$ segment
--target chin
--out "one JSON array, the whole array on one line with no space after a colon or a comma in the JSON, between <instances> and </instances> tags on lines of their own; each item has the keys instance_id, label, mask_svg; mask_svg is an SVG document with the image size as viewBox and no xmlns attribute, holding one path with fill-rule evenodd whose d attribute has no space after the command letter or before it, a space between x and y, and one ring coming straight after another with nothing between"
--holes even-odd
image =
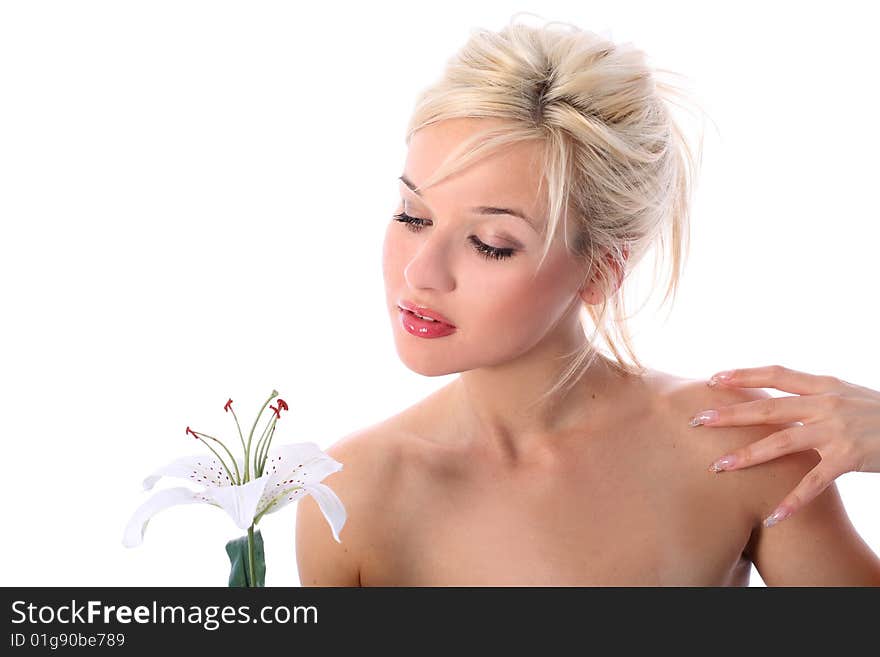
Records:
<instances>
[{"instance_id":1,"label":"chin","mask_svg":"<svg viewBox=\"0 0 880 657\"><path fill-rule=\"evenodd\" d=\"M459 370L455 370L441 369L428 371L407 366L409 369L415 373L425 377L437 377L454 374L459 372Z\"/></svg>"},{"instance_id":2,"label":"chin","mask_svg":"<svg viewBox=\"0 0 880 657\"><path fill-rule=\"evenodd\" d=\"M428 377L435 377L458 373L465 369L450 362L449 353L439 350L435 353L431 354L425 352L417 353L419 346L408 345L402 346L397 343L397 353L402 364L414 373Z\"/></svg>"},{"instance_id":3,"label":"chin","mask_svg":"<svg viewBox=\"0 0 880 657\"><path fill-rule=\"evenodd\" d=\"M441 358L436 362L432 362L425 359L409 358L404 354L399 351L398 354L403 365L413 372L422 376L429 377L435 377L458 373L463 370L455 367L451 367L448 362L440 362Z\"/></svg>"}]
</instances>

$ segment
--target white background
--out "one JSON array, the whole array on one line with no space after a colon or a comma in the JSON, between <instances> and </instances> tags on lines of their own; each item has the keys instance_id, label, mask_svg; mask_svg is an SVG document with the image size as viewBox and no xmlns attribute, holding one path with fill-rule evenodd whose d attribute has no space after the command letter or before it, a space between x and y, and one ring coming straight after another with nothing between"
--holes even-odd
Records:
<instances>
[{"instance_id":1,"label":"white background","mask_svg":"<svg viewBox=\"0 0 880 657\"><path fill-rule=\"evenodd\" d=\"M649 305L634 323L638 353L649 367L701 379L720 369L777 364L880 388L877 347L878 213L875 202L878 144L875 22L868 18L868 3L536 2L353 3L235 2L42 2L30 0L0 4L0 275L4 316L0 327L4 536L2 585L225 585L229 566L223 544L243 533L216 507L177 506L154 517L139 548L121 546L122 527L146 495L140 481L155 468L183 455L208 452L184 431L187 426L237 444L235 425L223 407L229 397L247 427L274 387L291 407L276 431L275 443L313 441L326 448L343 435L396 413L451 379L421 377L400 364L394 347L381 276L381 241L395 204L405 155L404 130L417 93L434 81L474 27L501 28L517 10L572 23L645 49L654 65L684 73L710 119L694 213L691 255L674 308ZM294 506L260 521L266 545L268 586L298 586L294 548ZM853 523L871 547L880 553L879 474L847 473L837 481Z\"/></svg>"}]
</instances>

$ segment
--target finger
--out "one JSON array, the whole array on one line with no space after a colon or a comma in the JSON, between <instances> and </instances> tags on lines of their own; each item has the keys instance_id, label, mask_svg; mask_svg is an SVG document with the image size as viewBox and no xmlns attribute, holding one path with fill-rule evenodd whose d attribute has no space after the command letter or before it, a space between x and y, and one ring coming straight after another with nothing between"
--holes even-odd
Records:
<instances>
[{"instance_id":1,"label":"finger","mask_svg":"<svg viewBox=\"0 0 880 657\"><path fill-rule=\"evenodd\" d=\"M803 396L791 395L792 396L772 397L723 406L697 412L690 420L689 425L694 426L705 425L714 427L727 426L743 426L761 424L781 424L812 419L819 416L833 401L824 395ZM708 410L714 411L714 415L709 415Z\"/></svg>"},{"instance_id":2,"label":"finger","mask_svg":"<svg viewBox=\"0 0 880 657\"><path fill-rule=\"evenodd\" d=\"M814 425L788 427L725 455L713 462L708 469L713 472L718 472L743 469L772 460L786 454L802 451L815 447L813 439L818 436L819 431Z\"/></svg>"},{"instance_id":3,"label":"finger","mask_svg":"<svg viewBox=\"0 0 880 657\"><path fill-rule=\"evenodd\" d=\"M789 517L808 504L820 494L839 476L838 472L823 459L820 463L807 473L792 492L788 494L772 513L764 521L764 527L770 527Z\"/></svg>"},{"instance_id":4,"label":"finger","mask_svg":"<svg viewBox=\"0 0 880 657\"><path fill-rule=\"evenodd\" d=\"M714 374L707 382L709 386L722 385L740 387L773 388L783 391L798 394L818 394L840 388L841 381L837 377L811 374L777 365L730 370L732 376L726 380L716 379Z\"/></svg>"}]
</instances>

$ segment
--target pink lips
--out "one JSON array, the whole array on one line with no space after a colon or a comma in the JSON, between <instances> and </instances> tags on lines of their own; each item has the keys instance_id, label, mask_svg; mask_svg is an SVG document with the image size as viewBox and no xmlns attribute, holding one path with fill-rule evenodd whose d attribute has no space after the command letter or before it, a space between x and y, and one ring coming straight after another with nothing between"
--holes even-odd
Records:
<instances>
[{"instance_id":1,"label":"pink lips","mask_svg":"<svg viewBox=\"0 0 880 657\"><path fill-rule=\"evenodd\" d=\"M423 338L437 338L444 337L453 333L457 330L455 326L438 321L432 321L419 318L410 311L399 308L400 321L403 328L412 335Z\"/></svg>"},{"instance_id":2,"label":"pink lips","mask_svg":"<svg viewBox=\"0 0 880 657\"><path fill-rule=\"evenodd\" d=\"M418 314L448 325L455 329L455 325L443 315L425 306L413 303L407 300L400 300L398 306L404 310L409 312Z\"/></svg>"}]
</instances>

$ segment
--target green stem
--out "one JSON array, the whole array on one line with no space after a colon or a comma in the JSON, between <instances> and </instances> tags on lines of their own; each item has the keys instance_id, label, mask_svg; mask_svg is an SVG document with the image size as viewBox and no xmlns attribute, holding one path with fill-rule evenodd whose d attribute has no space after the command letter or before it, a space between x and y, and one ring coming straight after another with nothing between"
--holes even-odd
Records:
<instances>
[{"instance_id":1,"label":"green stem","mask_svg":"<svg viewBox=\"0 0 880 657\"><path fill-rule=\"evenodd\" d=\"M255 564L254 528L254 524L253 523L248 529L248 557L249 579L249 586L256 587Z\"/></svg>"},{"instance_id":2,"label":"green stem","mask_svg":"<svg viewBox=\"0 0 880 657\"><path fill-rule=\"evenodd\" d=\"M249 474L250 448L254 431L261 415L265 408L273 398L277 396L278 392L273 389L272 393L263 405L255 420L249 435L248 441L245 450L245 471L244 482L247 483L250 479Z\"/></svg>"}]
</instances>

